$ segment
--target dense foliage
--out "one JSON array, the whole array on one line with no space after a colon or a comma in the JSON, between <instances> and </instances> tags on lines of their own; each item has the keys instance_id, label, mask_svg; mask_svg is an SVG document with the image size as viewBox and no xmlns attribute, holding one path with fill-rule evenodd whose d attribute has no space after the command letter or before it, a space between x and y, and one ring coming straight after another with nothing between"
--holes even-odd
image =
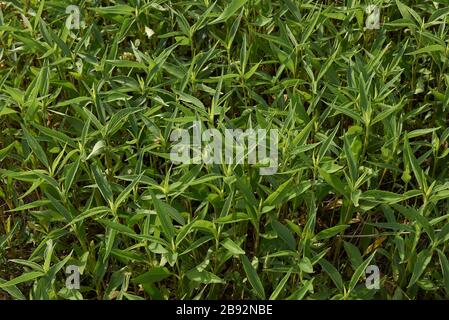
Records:
<instances>
[{"instance_id":1,"label":"dense foliage","mask_svg":"<svg viewBox=\"0 0 449 320\"><path fill-rule=\"evenodd\" d=\"M343 299L441 299L449 297L449 202L448 148L449 126L448 13L447 1L373 1L380 9L380 29L366 28L366 3L358 0L335 1L201 0L60 1L14 0L0 3L0 298L9 299ZM193 121L201 121L204 128L279 129L279 165L275 175L260 175L258 165L175 164L169 160L173 128L189 128ZM380 269L380 289L369 290L365 285L365 269L372 264ZM66 267L75 264L81 272L81 289L66 288ZM73 3L80 8L80 28L68 28L66 8Z\"/></svg>"}]
</instances>

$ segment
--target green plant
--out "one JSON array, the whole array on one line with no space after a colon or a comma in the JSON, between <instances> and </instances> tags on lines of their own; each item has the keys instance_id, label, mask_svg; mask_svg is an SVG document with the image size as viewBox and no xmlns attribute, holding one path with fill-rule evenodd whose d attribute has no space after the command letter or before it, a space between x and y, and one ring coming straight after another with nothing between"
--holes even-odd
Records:
<instances>
[{"instance_id":1,"label":"green plant","mask_svg":"<svg viewBox=\"0 0 449 320\"><path fill-rule=\"evenodd\" d=\"M81 30L69 30L66 26L68 1L0 1L0 298L29 299L394 299L443 299L449 296L449 228L448 121L449 83L447 35L449 9L440 1L374 1L381 13L381 29L365 30L365 3L360 1L255 0L207 1L138 0L124 1L74 1L81 11ZM196 120L205 128L279 129L279 166L276 174L261 177L258 166L246 164L175 164L170 161L171 134L175 128L188 128ZM364 282L366 266L376 264L381 272L380 290L367 290ZM67 289L65 269L70 265L77 265L82 275L80 290Z\"/></svg>"}]
</instances>

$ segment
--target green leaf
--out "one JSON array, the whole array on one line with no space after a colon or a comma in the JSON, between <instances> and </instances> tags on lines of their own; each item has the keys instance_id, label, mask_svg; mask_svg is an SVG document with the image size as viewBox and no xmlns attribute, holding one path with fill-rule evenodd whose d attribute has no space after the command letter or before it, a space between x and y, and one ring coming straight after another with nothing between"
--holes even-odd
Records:
<instances>
[{"instance_id":1,"label":"green leaf","mask_svg":"<svg viewBox=\"0 0 449 320\"><path fill-rule=\"evenodd\" d=\"M76 174L78 170L80 162L80 158L77 158L73 163L68 166L68 169L65 176L64 187L66 193L69 191L75 179Z\"/></svg>"},{"instance_id":2,"label":"green leaf","mask_svg":"<svg viewBox=\"0 0 449 320\"><path fill-rule=\"evenodd\" d=\"M30 281L43 276L45 274L41 272L32 271L32 272L25 273L20 276L19 276L14 279L5 282L0 284L0 289L6 288L7 287L16 285L21 283Z\"/></svg>"},{"instance_id":3,"label":"green leaf","mask_svg":"<svg viewBox=\"0 0 449 320\"><path fill-rule=\"evenodd\" d=\"M294 237L290 229L285 226L278 221L276 220L272 220L271 224L272 224L273 228L281 239L288 245L289 249L295 251L296 249L296 242Z\"/></svg>"},{"instance_id":4,"label":"green leaf","mask_svg":"<svg viewBox=\"0 0 449 320\"><path fill-rule=\"evenodd\" d=\"M227 249L231 254L236 255L244 255L245 253L245 251L240 248L240 246L230 239L228 238L227 238L221 242L221 245Z\"/></svg>"},{"instance_id":5,"label":"green leaf","mask_svg":"<svg viewBox=\"0 0 449 320\"><path fill-rule=\"evenodd\" d=\"M160 206L161 210L162 211L169 215L171 218L180 224L183 225L185 224L185 220L183 216L174 208L165 202L161 201L159 201L158 205Z\"/></svg>"},{"instance_id":6,"label":"green leaf","mask_svg":"<svg viewBox=\"0 0 449 320\"><path fill-rule=\"evenodd\" d=\"M134 179L120 194L116 199L114 205L114 206L116 209L126 200L133 189L140 181L143 175L143 173L142 173Z\"/></svg>"},{"instance_id":7,"label":"green leaf","mask_svg":"<svg viewBox=\"0 0 449 320\"><path fill-rule=\"evenodd\" d=\"M344 286L344 284L341 276L337 269L329 262L325 259L324 258L319 261L320 265L326 273L327 273L338 289L341 294L345 291Z\"/></svg>"},{"instance_id":8,"label":"green leaf","mask_svg":"<svg viewBox=\"0 0 449 320\"><path fill-rule=\"evenodd\" d=\"M26 300L26 298L22 293L16 286L13 285L9 286L2 288L2 290L6 291L12 297L17 300ZM1 278L0 279L0 285L1 285L7 282L7 281Z\"/></svg>"},{"instance_id":9,"label":"green leaf","mask_svg":"<svg viewBox=\"0 0 449 320\"><path fill-rule=\"evenodd\" d=\"M102 15L132 15L134 14L136 9L135 8L128 5L118 4L118 5L102 7L93 7L89 8L89 9L98 13Z\"/></svg>"},{"instance_id":10,"label":"green leaf","mask_svg":"<svg viewBox=\"0 0 449 320\"><path fill-rule=\"evenodd\" d=\"M432 258L433 251L430 249L425 249L418 253L413 270L412 276L409 283L407 287L409 288L415 284L419 279L424 272L427 266L430 262Z\"/></svg>"},{"instance_id":11,"label":"green leaf","mask_svg":"<svg viewBox=\"0 0 449 320\"><path fill-rule=\"evenodd\" d=\"M305 281L303 286L297 290L290 296L286 299L289 300L299 300L303 299L306 293L310 291L313 291L313 282L315 278L313 278Z\"/></svg>"},{"instance_id":12,"label":"green leaf","mask_svg":"<svg viewBox=\"0 0 449 320\"><path fill-rule=\"evenodd\" d=\"M365 271L373 258L376 252L373 252L364 262L357 267L352 276L348 286L348 292L351 292L355 287L360 278L365 272Z\"/></svg>"},{"instance_id":13,"label":"green leaf","mask_svg":"<svg viewBox=\"0 0 449 320\"><path fill-rule=\"evenodd\" d=\"M105 219L98 219L97 221L106 226L121 233L130 234L135 234L135 231L132 229L126 226L115 221L113 221Z\"/></svg>"},{"instance_id":14,"label":"green leaf","mask_svg":"<svg viewBox=\"0 0 449 320\"><path fill-rule=\"evenodd\" d=\"M199 271L196 267L185 274L187 278L193 281L198 282L205 284L214 284L212 283L222 284L226 282L214 274L205 270Z\"/></svg>"},{"instance_id":15,"label":"green leaf","mask_svg":"<svg viewBox=\"0 0 449 320\"><path fill-rule=\"evenodd\" d=\"M150 270L134 278L133 282L140 284L149 284L161 281L171 276L172 274L167 268L163 267L155 267Z\"/></svg>"},{"instance_id":16,"label":"green leaf","mask_svg":"<svg viewBox=\"0 0 449 320\"><path fill-rule=\"evenodd\" d=\"M381 190L376 190L372 189L365 192L361 194L361 199L366 200L372 201L374 202L388 204L392 204L405 200L406 198L404 195L398 194L392 192Z\"/></svg>"},{"instance_id":17,"label":"green leaf","mask_svg":"<svg viewBox=\"0 0 449 320\"><path fill-rule=\"evenodd\" d=\"M300 269L301 270L306 273L313 273L313 267L309 258L305 257L299 262L299 265L298 265Z\"/></svg>"},{"instance_id":18,"label":"green leaf","mask_svg":"<svg viewBox=\"0 0 449 320\"><path fill-rule=\"evenodd\" d=\"M338 123L330 134L330 135L326 137L326 138L321 145L318 154L318 158L320 162L329 149L337 132L339 128L340 123Z\"/></svg>"},{"instance_id":19,"label":"green leaf","mask_svg":"<svg viewBox=\"0 0 449 320\"><path fill-rule=\"evenodd\" d=\"M91 153L86 157L86 160L88 160L94 157L99 154L104 150L106 146L104 141L102 140L98 140L100 141L97 141L92 149Z\"/></svg>"},{"instance_id":20,"label":"green leaf","mask_svg":"<svg viewBox=\"0 0 449 320\"><path fill-rule=\"evenodd\" d=\"M262 299L265 299L265 291L261 281L255 269L254 269L246 255L242 255L241 258L243 265L243 267L247 276L248 280L255 291L258 297Z\"/></svg>"},{"instance_id":21,"label":"green leaf","mask_svg":"<svg viewBox=\"0 0 449 320\"><path fill-rule=\"evenodd\" d=\"M45 193L47 198L51 201L51 203L56 210L64 217L67 222L69 222L73 219L72 215L69 210L67 210L63 204L58 200L54 198L51 194L47 193Z\"/></svg>"},{"instance_id":22,"label":"green leaf","mask_svg":"<svg viewBox=\"0 0 449 320\"><path fill-rule=\"evenodd\" d=\"M352 184L354 185L357 180L358 176L358 165L356 161L356 156L354 155L347 135L345 133L344 138L344 151L348 165L350 175Z\"/></svg>"},{"instance_id":23,"label":"green leaf","mask_svg":"<svg viewBox=\"0 0 449 320\"><path fill-rule=\"evenodd\" d=\"M196 111L197 111L202 114L206 114L207 115L205 106L204 105L199 99L193 96L183 92L177 91L176 92L179 96L179 98L180 100L188 103L194 106Z\"/></svg>"},{"instance_id":24,"label":"green leaf","mask_svg":"<svg viewBox=\"0 0 449 320\"><path fill-rule=\"evenodd\" d=\"M411 8L401 2L402 1L396 0L396 4L402 15L404 19L408 19L411 22L413 22L412 16L418 24L421 25L423 24L422 20L418 14Z\"/></svg>"},{"instance_id":25,"label":"green leaf","mask_svg":"<svg viewBox=\"0 0 449 320\"><path fill-rule=\"evenodd\" d=\"M441 230L438 234L436 238L436 243L438 244L443 243L447 243L449 240L449 224L446 224Z\"/></svg>"},{"instance_id":26,"label":"green leaf","mask_svg":"<svg viewBox=\"0 0 449 320\"><path fill-rule=\"evenodd\" d=\"M437 250L439 258L440 265L442 270L444 284L444 288L445 290L447 295L449 295L449 263L448 259L444 253L444 252L438 249Z\"/></svg>"},{"instance_id":27,"label":"green leaf","mask_svg":"<svg viewBox=\"0 0 449 320\"><path fill-rule=\"evenodd\" d=\"M0 117L6 115L16 113L18 112L14 110L4 106L1 106L0 109Z\"/></svg>"},{"instance_id":28,"label":"green leaf","mask_svg":"<svg viewBox=\"0 0 449 320\"><path fill-rule=\"evenodd\" d=\"M417 180L421 190L425 193L426 193L427 189L427 183L425 178L424 173L413 153L410 147L407 136L404 140L404 153L406 158L408 162L411 166L415 176L416 180Z\"/></svg>"},{"instance_id":29,"label":"green leaf","mask_svg":"<svg viewBox=\"0 0 449 320\"><path fill-rule=\"evenodd\" d=\"M330 238L340 233L349 227L349 225L336 225L336 226L320 231L315 237L316 240L319 241L321 240Z\"/></svg>"},{"instance_id":30,"label":"green leaf","mask_svg":"<svg viewBox=\"0 0 449 320\"><path fill-rule=\"evenodd\" d=\"M444 46L437 44L434 45L430 45L420 49L414 51L406 54L409 55L416 55L424 53L430 53L438 51L445 53L446 49Z\"/></svg>"},{"instance_id":31,"label":"green leaf","mask_svg":"<svg viewBox=\"0 0 449 320\"><path fill-rule=\"evenodd\" d=\"M250 220L250 218L246 213L240 212L236 212L238 213L233 213L223 217L221 217L215 220L216 224L217 223L223 224L234 223L242 221Z\"/></svg>"},{"instance_id":32,"label":"green leaf","mask_svg":"<svg viewBox=\"0 0 449 320\"><path fill-rule=\"evenodd\" d=\"M285 285L290 277L291 273L291 271L289 271L281 280L271 295L270 294L269 300L276 300L279 295L283 289L284 289Z\"/></svg>"},{"instance_id":33,"label":"green leaf","mask_svg":"<svg viewBox=\"0 0 449 320\"><path fill-rule=\"evenodd\" d=\"M411 207L405 207L397 204L393 204L392 207L403 215L412 222L416 222L420 227L422 227L432 241L432 243L435 239L435 232L431 225L430 224L427 218L425 217L413 208Z\"/></svg>"},{"instance_id":34,"label":"green leaf","mask_svg":"<svg viewBox=\"0 0 449 320\"><path fill-rule=\"evenodd\" d=\"M214 24L226 21L227 20L239 9L248 1L246 0L232 0L232 2L226 6L224 10L219 16L209 24Z\"/></svg>"},{"instance_id":35,"label":"green leaf","mask_svg":"<svg viewBox=\"0 0 449 320\"><path fill-rule=\"evenodd\" d=\"M293 179L294 178L291 178L279 186L275 191L271 193L265 201L264 204L266 206L275 205L273 206L279 205L282 201L284 199L288 196L288 194L291 189L289 187Z\"/></svg>"},{"instance_id":36,"label":"green leaf","mask_svg":"<svg viewBox=\"0 0 449 320\"><path fill-rule=\"evenodd\" d=\"M164 206L160 200L156 198L156 197L152 191L150 191L153 201L154 206L158 217L161 224L162 229L167 239L170 240L175 238L175 230L171 218L164 209Z\"/></svg>"},{"instance_id":37,"label":"green leaf","mask_svg":"<svg viewBox=\"0 0 449 320\"><path fill-rule=\"evenodd\" d=\"M43 164L48 168L49 168L49 163L45 152L38 142L23 125L22 128L26 140L31 149L36 156L41 162Z\"/></svg>"},{"instance_id":38,"label":"green leaf","mask_svg":"<svg viewBox=\"0 0 449 320\"><path fill-rule=\"evenodd\" d=\"M107 202L111 207L113 204L113 195L111 187L103 173L101 173L96 165L93 165L92 170L94 177L96 183L103 197Z\"/></svg>"},{"instance_id":39,"label":"green leaf","mask_svg":"<svg viewBox=\"0 0 449 320\"><path fill-rule=\"evenodd\" d=\"M106 131L104 136L111 136L119 130L130 115L140 112L141 112L145 109L141 108L135 108L129 107L131 108L125 108L120 110L113 115L107 124L104 130Z\"/></svg>"},{"instance_id":40,"label":"green leaf","mask_svg":"<svg viewBox=\"0 0 449 320\"><path fill-rule=\"evenodd\" d=\"M211 234L215 237L217 233L215 225L213 222L206 220L195 220L192 225L192 229L195 229L204 231Z\"/></svg>"},{"instance_id":41,"label":"green leaf","mask_svg":"<svg viewBox=\"0 0 449 320\"><path fill-rule=\"evenodd\" d=\"M23 211L47 205L51 203L51 201L46 199L44 200L37 200L33 202L29 203L23 205L10 210L7 212L16 212Z\"/></svg>"},{"instance_id":42,"label":"green leaf","mask_svg":"<svg viewBox=\"0 0 449 320\"><path fill-rule=\"evenodd\" d=\"M337 191L341 194L345 196L347 198L349 198L348 193L345 188L345 184L337 177L335 173L330 172L332 173L327 172L324 168L319 168L319 172L325 181Z\"/></svg>"},{"instance_id":43,"label":"green leaf","mask_svg":"<svg viewBox=\"0 0 449 320\"><path fill-rule=\"evenodd\" d=\"M363 262L363 259L361 254L358 248L352 244L348 242L344 241L344 247L347 254L350 260L352 266L354 270L358 268Z\"/></svg>"}]
</instances>

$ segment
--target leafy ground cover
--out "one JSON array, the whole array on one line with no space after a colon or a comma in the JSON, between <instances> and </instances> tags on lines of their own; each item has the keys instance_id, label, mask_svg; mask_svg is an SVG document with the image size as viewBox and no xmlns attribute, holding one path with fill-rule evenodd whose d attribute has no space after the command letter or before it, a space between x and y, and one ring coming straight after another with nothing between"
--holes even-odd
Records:
<instances>
[{"instance_id":1,"label":"leafy ground cover","mask_svg":"<svg viewBox=\"0 0 449 320\"><path fill-rule=\"evenodd\" d=\"M62 1L0 1L0 297L6 299L443 299L449 296L449 241L448 111L448 1L373 1L380 9L380 29L366 29L366 2L356 0L336 1L201 0ZM200 121L205 128L254 128L279 130L279 162L276 174L261 176L256 165L175 164L170 161L170 135L175 127L188 128L193 121ZM80 290L66 288L67 266L77 266L82 274ZM365 284L367 266L376 266L380 272L379 289L369 290ZM80 28L68 28L67 22L74 21L65 10L70 4L80 7Z\"/></svg>"}]
</instances>

